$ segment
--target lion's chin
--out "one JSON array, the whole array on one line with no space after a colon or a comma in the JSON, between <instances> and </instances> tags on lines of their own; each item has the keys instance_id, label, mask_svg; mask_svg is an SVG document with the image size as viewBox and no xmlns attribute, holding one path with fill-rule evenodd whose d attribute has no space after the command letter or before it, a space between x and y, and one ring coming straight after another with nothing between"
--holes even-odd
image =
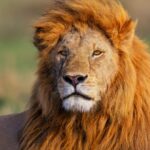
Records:
<instances>
[{"instance_id":1,"label":"lion's chin","mask_svg":"<svg viewBox=\"0 0 150 150\"><path fill-rule=\"evenodd\" d=\"M97 103L93 100L87 100L79 96L72 96L64 100L63 101L63 107L66 111L81 112L88 112L92 110L96 104Z\"/></svg>"}]
</instances>

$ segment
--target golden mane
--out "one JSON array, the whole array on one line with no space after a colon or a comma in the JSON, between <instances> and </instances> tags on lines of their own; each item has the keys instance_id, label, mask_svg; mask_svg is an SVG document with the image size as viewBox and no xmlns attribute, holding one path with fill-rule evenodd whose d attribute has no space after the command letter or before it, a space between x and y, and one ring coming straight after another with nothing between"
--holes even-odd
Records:
<instances>
[{"instance_id":1,"label":"golden mane","mask_svg":"<svg viewBox=\"0 0 150 150\"><path fill-rule=\"evenodd\" d=\"M39 56L40 60L38 72L38 79L33 91L30 104L30 109L27 122L23 131L21 140L20 142L21 150L73 150L79 150L83 149L100 150L148 150L150 146L150 55L147 51L146 45L135 36L134 32L136 23L131 19L118 1L114 0L56 0L50 4L50 8L38 22L35 26L36 30L34 40L35 44L39 50ZM103 95L103 101L101 104L101 110L89 114L83 113L67 113L61 110L60 105L56 91L54 89L53 74L46 80L48 72L47 64L48 54L66 32L68 32L73 26L83 32L87 26L95 29L100 29L106 36L118 51L119 61L119 70L115 79L108 88L105 95ZM52 84L48 86L47 81Z\"/></svg>"}]
</instances>

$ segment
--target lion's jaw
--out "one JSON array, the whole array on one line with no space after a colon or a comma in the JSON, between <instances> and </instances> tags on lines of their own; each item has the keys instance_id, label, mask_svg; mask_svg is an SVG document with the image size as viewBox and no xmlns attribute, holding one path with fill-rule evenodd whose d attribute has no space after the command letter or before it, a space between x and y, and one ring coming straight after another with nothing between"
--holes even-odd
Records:
<instances>
[{"instance_id":1,"label":"lion's jaw","mask_svg":"<svg viewBox=\"0 0 150 150\"><path fill-rule=\"evenodd\" d=\"M58 75L57 85L58 91L62 100L62 106L65 110L74 111L84 112L88 112L99 107L96 107L98 103L102 98L102 94L104 94L108 86L113 79L117 70L117 62L116 55L115 51L107 39L100 31L92 30L88 28L85 33L81 33L78 31L72 31L68 33L64 36L62 41L56 46L57 51L56 58L57 66L61 66ZM80 75L82 78L86 76L87 77L84 81L80 82L75 86L63 78L67 75L72 76ZM95 51L95 55L93 54Z\"/></svg>"},{"instance_id":2,"label":"lion's jaw","mask_svg":"<svg viewBox=\"0 0 150 150\"><path fill-rule=\"evenodd\" d=\"M58 89L63 102L62 103L63 108L68 111L72 111L89 112L96 104L96 99L95 101L93 97L90 97L90 95L96 95L96 91L98 91L98 90L95 85L95 87L91 87L87 85L84 85L83 83L79 85L77 85L76 89L71 85L62 81L60 82L63 83L63 90L61 87L59 82L58 87ZM99 97L98 94L97 97Z\"/></svg>"}]
</instances>

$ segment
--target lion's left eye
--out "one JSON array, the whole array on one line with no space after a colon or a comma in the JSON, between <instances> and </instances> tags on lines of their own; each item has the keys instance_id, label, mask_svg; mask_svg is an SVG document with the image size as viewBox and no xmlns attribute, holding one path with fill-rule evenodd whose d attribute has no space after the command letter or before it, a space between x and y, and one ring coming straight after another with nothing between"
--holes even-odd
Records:
<instances>
[{"instance_id":1,"label":"lion's left eye","mask_svg":"<svg viewBox=\"0 0 150 150\"><path fill-rule=\"evenodd\" d=\"M68 51L66 50L61 50L63 51L59 51L58 54L60 54L62 56L67 57L68 55Z\"/></svg>"},{"instance_id":2,"label":"lion's left eye","mask_svg":"<svg viewBox=\"0 0 150 150\"><path fill-rule=\"evenodd\" d=\"M100 56L104 54L104 51L99 50L95 50L92 55L93 56Z\"/></svg>"}]
</instances>

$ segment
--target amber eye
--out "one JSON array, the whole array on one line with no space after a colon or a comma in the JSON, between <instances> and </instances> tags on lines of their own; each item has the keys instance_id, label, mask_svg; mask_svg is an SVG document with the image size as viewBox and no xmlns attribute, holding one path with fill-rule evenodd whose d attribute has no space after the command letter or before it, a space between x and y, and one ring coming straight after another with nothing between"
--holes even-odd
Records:
<instances>
[{"instance_id":1,"label":"amber eye","mask_svg":"<svg viewBox=\"0 0 150 150\"><path fill-rule=\"evenodd\" d=\"M99 50L95 50L92 55L93 56L100 56L104 54L104 51Z\"/></svg>"},{"instance_id":2,"label":"amber eye","mask_svg":"<svg viewBox=\"0 0 150 150\"><path fill-rule=\"evenodd\" d=\"M68 55L68 51L67 50L64 50L60 51L57 53L64 57L67 57Z\"/></svg>"}]
</instances>

